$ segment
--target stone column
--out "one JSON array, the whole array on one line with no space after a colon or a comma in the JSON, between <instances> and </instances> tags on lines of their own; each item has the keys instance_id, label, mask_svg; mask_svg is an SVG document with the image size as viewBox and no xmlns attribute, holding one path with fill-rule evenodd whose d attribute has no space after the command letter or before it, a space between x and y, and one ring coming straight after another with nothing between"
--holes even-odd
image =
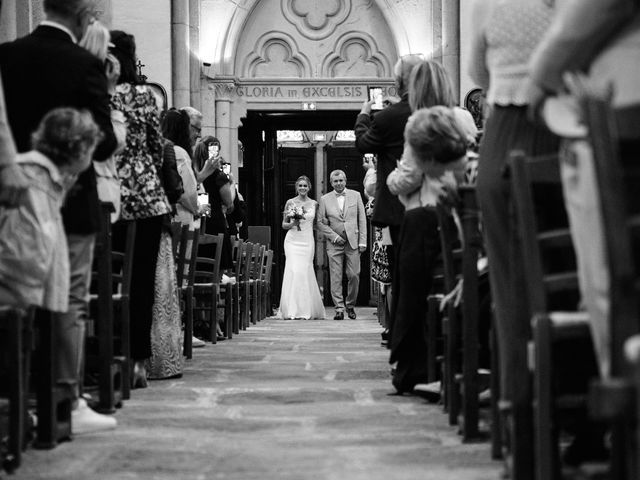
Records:
<instances>
[{"instance_id":1,"label":"stone column","mask_svg":"<svg viewBox=\"0 0 640 480\"><path fill-rule=\"evenodd\" d=\"M110 29L114 29L113 24L113 11L112 0L97 0L96 5L98 11L100 16L99 21Z\"/></svg>"},{"instance_id":2,"label":"stone column","mask_svg":"<svg viewBox=\"0 0 640 480\"><path fill-rule=\"evenodd\" d=\"M442 4L443 0L432 0L431 7L432 40L433 49L432 54L432 60L442 63L443 38L442 25Z\"/></svg>"},{"instance_id":3,"label":"stone column","mask_svg":"<svg viewBox=\"0 0 640 480\"><path fill-rule=\"evenodd\" d=\"M208 123L212 117L207 103L203 103L204 112L203 135L215 135L221 142L221 151L224 158L231 163L231 167L234 177L238 179L238 129L242 123L242 118L246 116L247 109L245 100L237 95L237 85L235 77L218 78L209 85L215 92L215 126ZM203 102L208 100L203 97Z\"/></svg>"},{"instance_id":4,"label":"stone column","mask_svg":"<svg viewBox=\"0 0 640 480\"><path fill-rule=\"evenodd\" d=\"M452 81L455 98L460 99L460 0L447 0L442 2L442 50L443 58L442 62Z\"/></svg>"},{"instance_id":5,"label":"stone column","mask_svg":"<svg viewBox=\"0 0 640 480\"><path fill-rule=\"evenodd\" d=\"M4 0L2 3L2 12L0 16L0 42L10 41L28 34L44 19L44 13L41 1L31 0Z\"/></svg>"},{"instance_id":6,"label":"stone column","mask_svg":"<svg viewBox=\"0 0 640 480\"><path fill-rule=\"evenodd\" d=\"M190 104L190 71L189 48L189 5L183 0L172 0L171 6L172 44L172 76L173 106L180 108Z\"/></svg>"},{"instance_id":7,"label":"stone column","mask_svg":"<svg viewBox=\"0 0 640 480\"><path fill-rule=\"evenodd\" d=\"M190 105L201 111L201 96L200 92L201 86L201 69L202 67L199 55L200 41L200 0L189 0L189 34L190 56Z\"/></svg>"},{"instance_id":8,"label":"stone column","mask_svg":"<svg viewBox=\"0 0 640 480\"><path fill-rule=\"evenodd\" d=\"M215 90L216 94L215 103L215 136L221 141L221 150L223 157L229 161L232 165L232 169L237 176L237 128L232 123L232 99L234 95L235 87L235 82L231 79L215 84ZM235 128L235 137L233 134Z\"/></svg>"},{"instance_id":9,"label":"stone column","mask_svg":"<svg viewBox=\"0 0 640 480\"><path fill-rule=\"evenodd\" d=\"M5 0L2 3L2 9L0 12L0 43L2 43L13 40L17 37L17 19L16 0Z\"/></svg>"}]
</instances>

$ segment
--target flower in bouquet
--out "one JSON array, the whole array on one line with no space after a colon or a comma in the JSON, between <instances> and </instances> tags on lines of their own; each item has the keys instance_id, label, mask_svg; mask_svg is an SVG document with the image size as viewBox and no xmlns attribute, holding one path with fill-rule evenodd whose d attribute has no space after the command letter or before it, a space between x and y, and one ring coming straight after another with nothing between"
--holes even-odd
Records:
<instances>
[{"instance_id":1,"label":"flower in bouquet","mask_svg":"<svg viewBox=\"0 0 640 480\"><path fill-rule=\"evenodd\" d=\"M306 212L304 206L298 206L292 205L287 209L286 214L287 217L292 220L302 220ZM299 232L301 229L299 223L296 225Z\"/></svg>"}]
</instances>

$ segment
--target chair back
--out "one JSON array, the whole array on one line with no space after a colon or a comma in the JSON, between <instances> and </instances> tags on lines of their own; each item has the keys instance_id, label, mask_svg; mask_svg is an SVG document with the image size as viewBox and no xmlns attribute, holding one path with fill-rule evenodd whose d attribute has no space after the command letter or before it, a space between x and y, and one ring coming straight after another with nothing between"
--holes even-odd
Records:
<instances>
[{"instance_id":1,"label":"chair back","mask_svg":"<svg viewBox=\"0 0 640 480\"><path fill-rule=\"evenodd\" d=\"M271 280L271 273L273 262L273 250L269 249L270 250L266 250L263 259L263 271L262 280L269 284Z\"/></svg>"},{"instance_id":2,"label":"chair back","mask_svg":"<svg viewBox=\"0 0 640 480\"><path fill-rule=\"evenodd\" d=\"M136 229L136 223L130 220L127 225L124 251L112 251L113 269L112 274L112 278L114 285L114 290L122 295L129 295L131 284L132 268Z\"/></svg>"},{"instance_id":3,"label":"chair back","mask_svg":"<svg viewBox=\"0 0 640 480\"><path fill-rule=\"evenodd\" d=\"M236 239L233 244L232 249L233 269L233 273L238 282L240 279L242 266L243 254L243 247L244 241L241 239Z\"/></svg>"},{"instance_id":4,"label":"chair back","mask_svg":"<svg viewBox=\"0 0 640 480\"><path fill-rule=\"evenodd\" d=\"M522 266L526 280L526 299L528 303L528 317L551 310L574 310L578 307L579 293L575 256L563 198L558 155L548 155L528 158L522 151L513 151L510 156L509 169L522 262ZM553 209L536 209L537 199L552 196L557 199Z\"/></svg>"},{"instance_id":5,"label":"chair back","mask_svg":"<svg viewBox=\"0 0 640 480\"><path fill-rule=\"evenodd\" d=\"M271 241L271 226L251 225L248 228L248 241L254 243L262 244L267 248L269 248Z\"/></svg>"},{"instance_id":6,"label":"chair back","mask_svg":"<svg viewBox=\"0 0 640 480\"><path fill-rule=\"evenodd\" d=\"M609 278L609 329L611 337L611 374L627 376L631 374L631 367L624 357L624 343L629 337L640 332L638 298L640 298L640 260L636 246L640 245L640 215L625 197L625 178L620 164L616 128L612 111L608 101L595 95L585 93L581 99L586 118L593 154L595 174L600 202L605 252Z\"/></svg>"},{"instance_id":7,"label":"chair back","mask_svg":"<svg viewBox=\"0 0 640 480\"><path fill-rule=\"evenodd\" d=\"M196 283L219 283L221 279L221 269L220 269L224 236L223 234L214 235L204 234L198 238L198 246L203 245L214 245L214 253L212 258L197 256L195 263L194 279Z\"/></svg>"},{"instance_id":8,"label":"chair back","mask_svg":"<svg viewBox=\"0 0 640 480\"><path fill-rule=\"evenodd\" d=\"M438 204L436 207L436 211L440 241L444 281L444 294L449 293L456 285L458 276L461 272L460 269L460 259L463 251L459 248L459 234L456 227L452 213L448 208Z\"/></svg>"}]
</instances>

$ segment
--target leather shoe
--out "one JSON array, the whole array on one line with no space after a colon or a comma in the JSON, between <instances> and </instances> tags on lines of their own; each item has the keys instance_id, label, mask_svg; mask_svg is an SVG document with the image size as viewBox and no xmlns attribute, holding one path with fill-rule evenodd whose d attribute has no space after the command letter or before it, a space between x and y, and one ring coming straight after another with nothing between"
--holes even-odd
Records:
<instances>
[{"instance_id":1,"label":"leather shoe","mask_svg":"<svg viewBox=\"0 0 640 480\"><path fill-rule=\"evenodd\" d=\"M356 319L356 313L354 308L347 308L347 314L349 319Z\"/></svg>"},{"instance_id":2,"label":"leather shoe","mask_svg":"<svg viewBox=\"0 0 640 480\"><path fill-rule=\"evenodd\" d=\"M334 320L343 320L344 318L344 313L340 311L335 313Z\"/></svg>"}]
</instances>

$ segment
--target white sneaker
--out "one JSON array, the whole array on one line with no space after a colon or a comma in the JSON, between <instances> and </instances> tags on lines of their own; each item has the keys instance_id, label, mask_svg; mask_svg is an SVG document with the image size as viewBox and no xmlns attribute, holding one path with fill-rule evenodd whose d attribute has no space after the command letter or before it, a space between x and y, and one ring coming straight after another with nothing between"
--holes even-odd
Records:
<instances>
[{"instance_id":1,"label":"white sneaker","mask_svg":"<svg viewBox=\"0 0 640 480\"><path fill-rule=\"evenodd\" d=\"M90 408L84 398L79 398L77 407L72 410L72 434L77 435L115 429L117 425L116 419L110 416L97 413Z\"/></svg>"},{"instance_id":2,"label":"white sneaker","mask_svg":"<svg viewBox=\"0 0 640 480\"><path fill-rule=\"evenodd\" d=\"M196 337L192 337L192 348L200 348L205 346L205 342L202 340Z\"/></svg>"}]
</instances>

